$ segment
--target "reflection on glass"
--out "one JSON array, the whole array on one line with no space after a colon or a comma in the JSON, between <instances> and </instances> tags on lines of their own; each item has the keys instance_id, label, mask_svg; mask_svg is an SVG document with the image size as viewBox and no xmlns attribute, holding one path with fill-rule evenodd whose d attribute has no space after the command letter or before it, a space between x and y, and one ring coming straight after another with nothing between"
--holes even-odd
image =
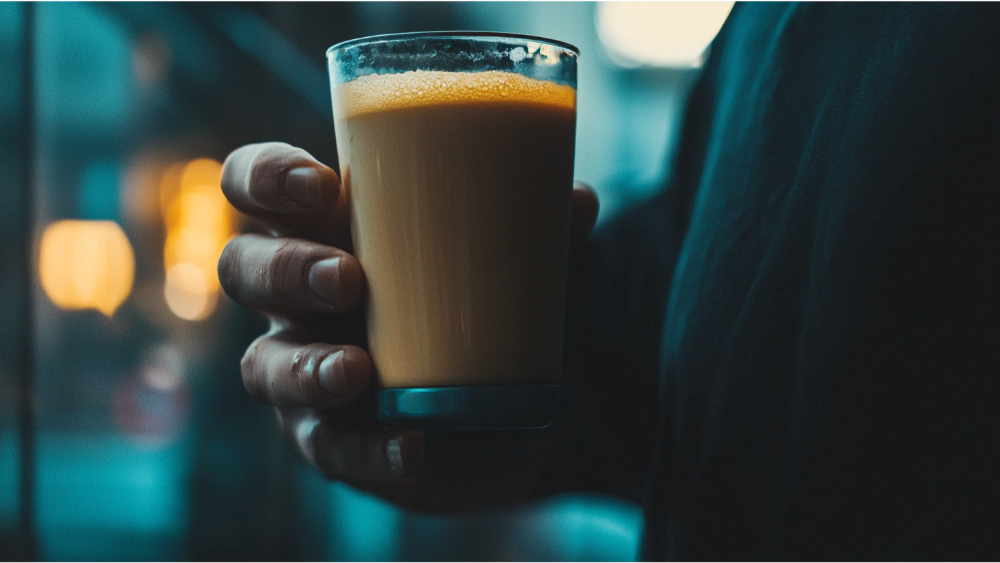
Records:
<instances>
[{"instance_id":1,"label":"reflection on glass","mask_svg":"<svg viewBox=\"0 0 1000 563\"><path fill-rule=\"evenodd\" d=\"M68 220L54 223L45 228L41 243L39 262L39 274L43 289L54 304L63 309L95 309L110 317L129 295L132 287L135 265L132 247L122 229L113 221L82 221Z\"/></svg>"}]
</instances>

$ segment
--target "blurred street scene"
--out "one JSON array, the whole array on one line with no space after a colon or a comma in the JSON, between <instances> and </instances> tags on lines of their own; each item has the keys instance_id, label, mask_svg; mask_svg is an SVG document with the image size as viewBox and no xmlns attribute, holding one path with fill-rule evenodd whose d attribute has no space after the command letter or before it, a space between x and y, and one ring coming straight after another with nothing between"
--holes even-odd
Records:
<instances>
[{"instance_id":1,"label":"blurred street scene","mask_svg":"<svg viewBox=\"0 0 1000 563\"><path fill-rule=\"evenodd\" d=\"M707 48L732 5L722 4L345 2L299 3L0 3L0 409L0 558L60 560L290 560L630 560L636 557L643 526L640 507L609 498L573 495L506 512L450 518L409 514L340 484L327 482L293 455L280 435L273 413L245 394L238 365L246 345L267 328L263 319L232 304L220 290L215 263L227 240L246 227L219 191L221 164L230 151L246 143L278 140L302 147L337 168L325 50L337 42L372 34L459 29L524 33L563 40L581 48L576 177L595 186L602 201L601 222L652 195L670 179L670 159L688 94Z\"/></svg>"}]
</instances>

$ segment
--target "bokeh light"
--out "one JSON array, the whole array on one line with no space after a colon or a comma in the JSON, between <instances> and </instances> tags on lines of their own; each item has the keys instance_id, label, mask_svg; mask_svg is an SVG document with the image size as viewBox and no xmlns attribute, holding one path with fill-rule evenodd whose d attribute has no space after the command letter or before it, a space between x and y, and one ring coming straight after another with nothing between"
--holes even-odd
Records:
<instances>
[{"instance_id":1,"label":"bokeh light","mask_svg":"<svg viewBox=\"0 0 1000 563\"><path fill-rule=\"evenodd\" d=\"M63 309L95 309L110 317L126 299L131 291L135 270L135 260L131 244L119 225L111 221L92 221L66 220L50 224L43 233L40 249L39 264L39 274L42 286L46 294L55 305Z\"/></svg>"},{"instance_id":2,"label":"bokeh light","mask_svg":"<svg viewBox=\"0 0 1000 563\"><path fill-rule=\"evenodd\" d=\"M217 297L216 292L209 289L206 282L206 277L202 269L195 265L187 262L183 262L172 266L167 270L164 291L164 296L171 311L180 318L193 321L205 319L214 309Z\"/></svg>"},{"instance_id":3,"label":"bokeh light","mask_svg":"<svg viewBox=\"0 0 1000 563\"><path fill-rule=\"evenodd\" d=\"M217 262L225 245L234 233L234 218L221 189L222 164L214 160L202 158L170 167L164 173L160 191L160 199L166 232L164 248L164 266L166 274L164 296L168 306L175 315L183 319L195 321L207 318L215 308L220 287L217 271Z\"/></svg>"},{"instance_id":4,"label":"bokeh light","mask_svg":"<svg viewBox=\"0 0 1000 563\"><path fill-rule=\"evenodd\" d=\"M162 81L168 73L172 62L172 56L168 42L162 34L146 32L133 39L132 56L132 70L139 84L147 87Z\"/></svg>"},{"instance_id":5,"label":"bokeh light","mask_svg":"<svg viewBox=\"0 0 1000 563\"><path fill-rule=\"evenodd\" d=\"M617 64L627 67L651 66L656 67L678 67L687 68L701 66L707 48L721 28L735 2L602 2L596 8L596 24L599 37L611 59Z\"/></svg>"},{"instance_id":6,"label":"bokeh light","mask_svg":"<svg viewBox=\"0 0 1000 563\"><path fill-rule=\"evenodd\" d=\"M112 414L118 429L137 442L146 446L164 446L177 439L186 427L190 417L190 386L184 374L184 361L182 353L178 348L168 344L146 350L141 364L136 373L127 374L116 383L111 399Z\"/></svg>"}]
</instances>

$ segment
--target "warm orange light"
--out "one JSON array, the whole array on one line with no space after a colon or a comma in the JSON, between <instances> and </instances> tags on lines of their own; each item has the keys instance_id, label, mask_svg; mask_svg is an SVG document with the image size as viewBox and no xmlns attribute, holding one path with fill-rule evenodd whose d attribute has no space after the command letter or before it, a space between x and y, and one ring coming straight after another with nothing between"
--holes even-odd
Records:
<instances>
[{"instance_id":1,"label":"warm orange light","mask_svg":"<svg viewBox=\"0 0 1000 563\"><path fill-rule=\"evenodd\" d=\"M161 185L160 198L166 229L164 252L164 263L166 274L164 293L168 306L178 317L189 320L201 320L210 315L216 304L220 286L217 274L217 263L222 250L234 232L234 223L229 205L221 191L222 164L210 159L197 159L185 164L171 167L165 172Z\"/></svg>"},{"instance_id":2,"label":"warm orange light","mask_svg":"<svg viewBox=\"0 0 1000 563\"><path fill-rule=\"evenodd\" d=\"M40 250L39 265L39 274L42 286L46 294L56 306L65 309L95 309L110 317L129 295L133 283L135 266L133 250L125 234L117 223L109 221L89 221L67 220L50 224L43 233Z\"/></svg>"},{"instance_id":3,"label":"warm orange light","mask_svg":"<svg viewBox=\"0 0 1000 563\"><path fill-rule=\"evenodd\" d=\"M210 290L202 269L190 263L180 263L171 267L166 273L166 281L164 289L164 295L167 303L172 312L182 319L195 321L204 319L211 313L215 306L217 297L217 292Z\"/></svg>"}]
</instances>

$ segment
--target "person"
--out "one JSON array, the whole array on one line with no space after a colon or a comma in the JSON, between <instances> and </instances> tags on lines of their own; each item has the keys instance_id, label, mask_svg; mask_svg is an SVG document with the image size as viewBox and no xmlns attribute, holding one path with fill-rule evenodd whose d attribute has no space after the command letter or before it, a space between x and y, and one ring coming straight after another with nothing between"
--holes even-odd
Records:
<instances>
[{"instance_id":1,"label":"person","mask_svg":"<svg viewBox=\"0 0 1000 563\"><path fill-rule=\"evenodd\" d=\"M243 235L227 246L218 268L225 291L241 304L270 315L272 329L250 346L241 366L248 391L277 408L280 423L302 455L323 472L408 508L442 511L499 506L565 490L604 492L642 501L646 521L643 557L651 559L1000 559L1000 453L997 276L1000 172L1000 11L996 5L932 4L763 4L737 5L718 36L690 100L672 181L659 195L586 237L596 218L597 198L583 185L574 189L574 233L567 317L566 362L572 408L566 420L543 432L437 435L380 430L368 415L372 374L357 306L364 286L362 269L352 257L344 195L336 174L300 150L274 143L241 147L226 161L223 187L233 206L267 223L275 236Z\"/></svg>"}]
</instances>

